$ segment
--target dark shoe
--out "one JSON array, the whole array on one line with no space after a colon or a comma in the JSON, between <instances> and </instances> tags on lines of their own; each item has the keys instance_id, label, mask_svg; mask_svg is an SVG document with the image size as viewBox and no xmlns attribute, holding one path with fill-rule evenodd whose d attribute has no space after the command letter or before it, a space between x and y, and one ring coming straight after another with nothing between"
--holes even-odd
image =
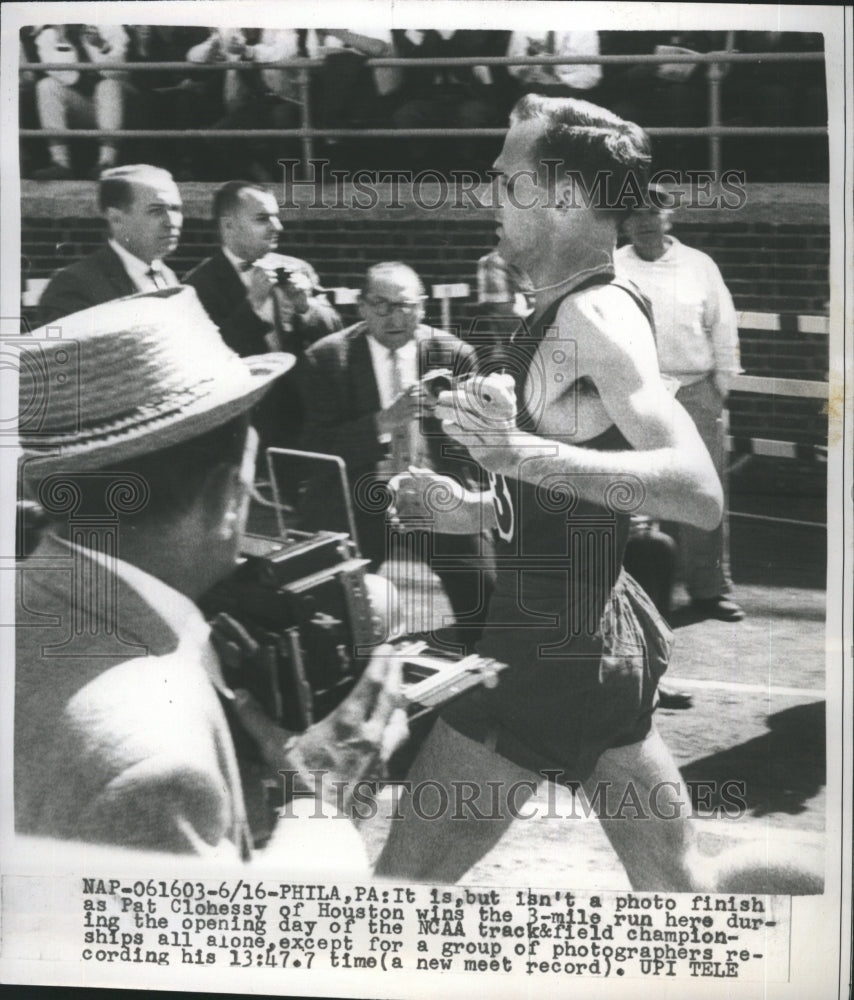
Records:
<instances>
[{"instance_id":1,"label":"dark shoe","mask_svg":"<svg viewBox=\"0 0 854 1000\"><path fill-rule=\"evenodd\" d=\"M682 692L670 687L659 684L658 691L658 707L662 709L677 710L685 710L690 709L693 705L693 696L687 693Z\"/></svg>"},{"instance_id":2,"label":"dark shoe","mask_svg":"<svg viewBox=\"0 0 854 1000\"><path fill-rule=\"evenodd\" d=\"M33 172L33 179L40 180L70 180L73 176L71 169L54 161L52 161L49 165Z\"/></svg>"},{"instance_id":3,"label":"dark shoe","mask_svg":"<svg viewBox=\"0 0 854 1000\"><path fill-rule=\"evenodd\" d=\"M727 622L737 622L742 620L745 616L744 610L731 599L725 595L720 595L712 598L692 599L692 607L706 618L713 618Z\"/></svg>"}]
</instances>

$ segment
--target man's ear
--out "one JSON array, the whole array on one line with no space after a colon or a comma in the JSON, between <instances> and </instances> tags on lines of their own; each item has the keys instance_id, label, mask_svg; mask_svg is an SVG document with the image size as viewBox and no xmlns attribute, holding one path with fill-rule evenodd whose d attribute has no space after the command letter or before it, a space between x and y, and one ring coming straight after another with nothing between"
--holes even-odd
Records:
<instances>
[{"instance_id":1,"label":"man's ear","mask_svg":"<svg viewBox=\"0 0 854 1000\"><path fill-rule=\"evenodd\" d=\"M125 215L124 211L120 208L116 206L111 206L106 209L105 218L111 230L118 226L124 221Z\"/></svg>"},{"instance_id":2,"label":"man's ear","mask_svg":"<svg viewBox=\"0 0 854 1000\"><path fill-rule=\"evenodd\" d=\"M555 207L563 211L573 208L579 207L583 202L578 195L575 182L571 177L556 180L554 192L554 199Z\"/></svg>"}]
</instances>

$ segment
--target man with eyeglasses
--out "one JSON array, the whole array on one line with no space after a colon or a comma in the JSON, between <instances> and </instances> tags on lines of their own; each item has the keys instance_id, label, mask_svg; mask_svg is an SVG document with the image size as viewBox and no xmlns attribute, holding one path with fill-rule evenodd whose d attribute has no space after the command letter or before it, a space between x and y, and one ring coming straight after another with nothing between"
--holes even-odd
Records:
<instances>
[{"instance_id":1,"label":"man with eyeglasses","mask_svg":"<svg viewBox=\"0 0 854 1000\"><path fill-rule=\"evenodd\" d=\"M465 450L446 436L432 414L429 396L420 382L426 372L445 368L459 376L474 370L475 350L457 338L423 324L425 291L419 276L404 263L388 262L372 266L366 274L359 305L362 320L349 328L321 339L305 352L300 378L304 409L303 448L342 457L346 465L360 549L374 571L400 548L431 564L441 580L457 622L465 615L466 628L457 636L467 643L476 639L488 601L490 576L474 562L488 561L488 538L482 534L442 535L410 527L404 533L389 522L386 513L389 494L383 485L413 466L442 471L464 485L473 485L478 479L477 469ZM329 522L334 491L315 481L304 506L319 529Z\"/></svg>"}]
</instances>

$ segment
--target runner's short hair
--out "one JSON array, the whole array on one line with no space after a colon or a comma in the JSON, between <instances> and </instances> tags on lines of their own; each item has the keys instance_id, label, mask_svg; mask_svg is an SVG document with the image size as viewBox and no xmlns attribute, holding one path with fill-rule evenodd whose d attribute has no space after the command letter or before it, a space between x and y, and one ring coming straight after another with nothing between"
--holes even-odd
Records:
<instances>
[{"instance_id":1,"label":"runner's short hair","mask_svg":"<svg viewBox=\"0 0 854 1000\"><path fill-rule=\"evenodd\" d=\"M649 137L640 126L623 120L610 111L586 101L529 94L518 102L511 113L511 125L521 121L542 120L543 128L531 152L531 158L541 175L561 178L568 174L578 178L590 195L592 208L618 212L620 216L645 203L651 167L651 145Z\"/></svg>"}]
</instances>

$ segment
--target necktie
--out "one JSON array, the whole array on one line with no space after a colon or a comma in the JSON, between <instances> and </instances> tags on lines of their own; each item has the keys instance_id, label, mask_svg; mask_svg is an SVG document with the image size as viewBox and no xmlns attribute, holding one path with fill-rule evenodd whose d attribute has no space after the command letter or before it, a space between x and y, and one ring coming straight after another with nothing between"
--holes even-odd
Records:
<instances>
[{"instance_id":1,"label":"necktie","mask_svg":"<svg viewBox=\"0 0 854 1000\"><path fill-rule=\"evenodd\" d=\"M168 287L168 283L165 276L159 268L154 268L152 265L146 273L148 277L153 283L155 288L159 290Z\"/></svg>"},{"instance_id":2,"label":"necktie","mask_svg":"<svg viewBox=\"0 0 854 1000\"><path fill-rule=\"evenodd\" d=\"M397 425L392 435L391 450L391 458L394 473L405 472L411 464L418 464L419 458L421 437L417 418ZM389 352L391 364L391 378L392 395L395 399L408 387L404 379L403 362L398 349Z\"/></svg>"},{"instance_id":3,"label":"necktie","mask_svg":"<svg viewBox=\"0 0 854 1000\"><path fill-rule=\"evenodd\" d=\"M408 427L405 423L399 423L392 434L391 450L392 468L395 473L406 471L411 462ZM391 365L391 380L392 396L395 400L405 389L401 360L399 351L393 349L389 354Z\"/></svg>"}]
</instances>

